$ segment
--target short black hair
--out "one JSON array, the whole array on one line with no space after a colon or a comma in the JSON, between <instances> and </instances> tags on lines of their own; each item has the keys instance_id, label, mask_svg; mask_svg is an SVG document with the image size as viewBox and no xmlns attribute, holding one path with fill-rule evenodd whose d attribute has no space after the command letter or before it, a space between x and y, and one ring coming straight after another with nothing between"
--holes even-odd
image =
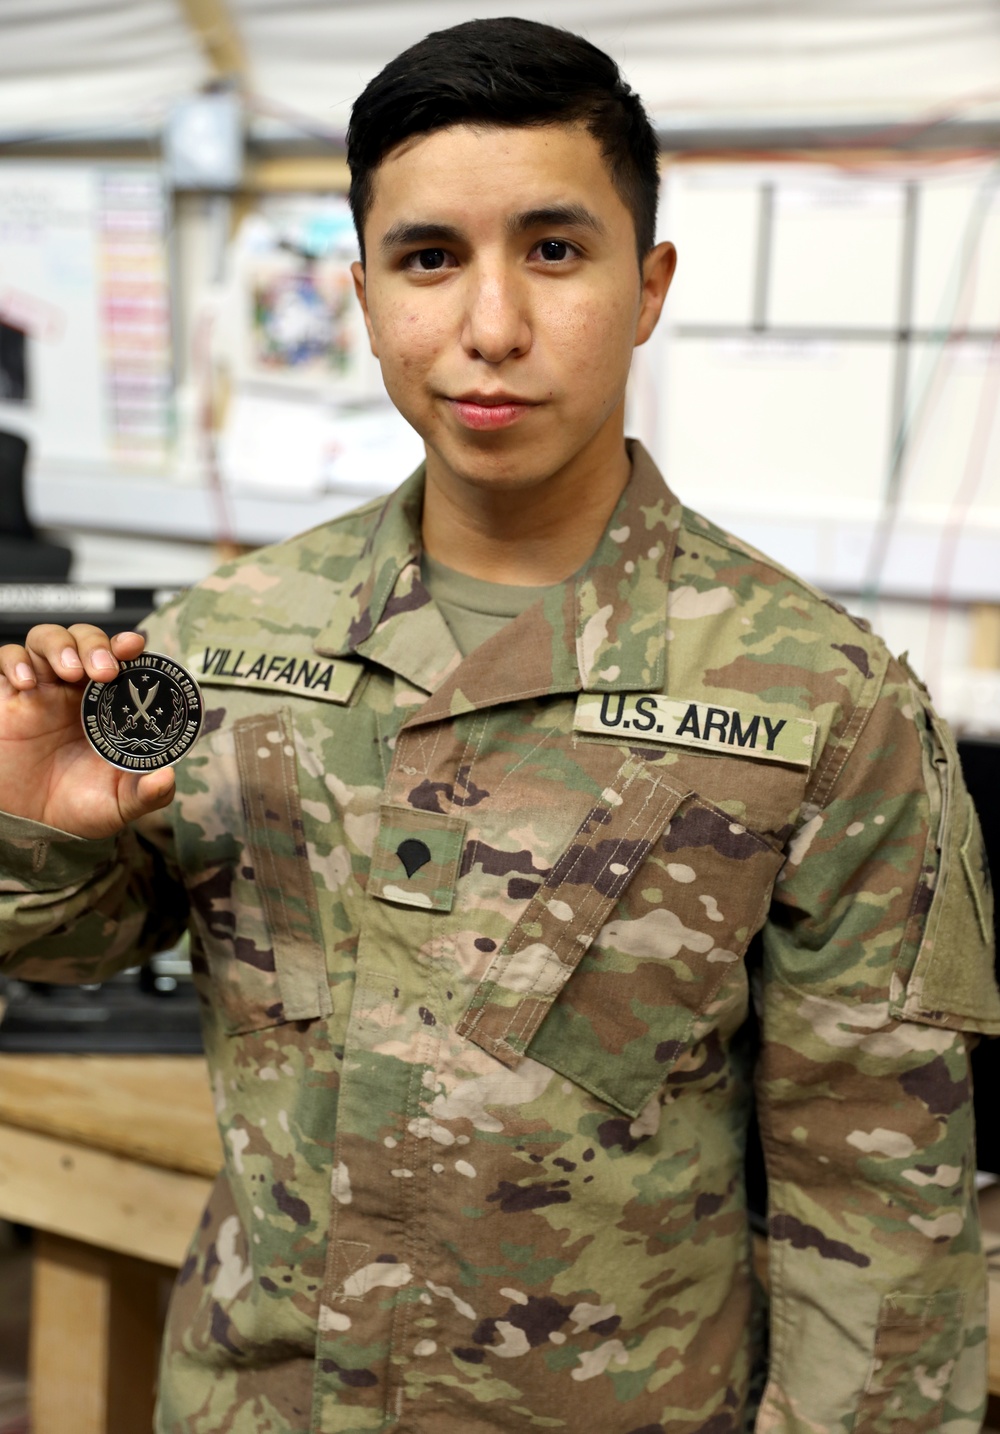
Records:
<instances>
[{"instance_id":1,"label":"short black hair","mask_svg":"<svg viewBox=\"0 0 1000 1434\"><path fill-rule=\"evenodd\" d=\"M614 60L587 40L567 30L519 17L469 21L432 33L393 59L366 87L353 106L347 138L347 158L351 176L349 199L364 261L364 225L372 204L374 175L385 156L400 143L413 136L460 124L508 127L582 124L599 144L617 192L633 217L640 261L654 244L659 183L657 138L640 99L625 82Z\"/></svg>"}]
</instances>

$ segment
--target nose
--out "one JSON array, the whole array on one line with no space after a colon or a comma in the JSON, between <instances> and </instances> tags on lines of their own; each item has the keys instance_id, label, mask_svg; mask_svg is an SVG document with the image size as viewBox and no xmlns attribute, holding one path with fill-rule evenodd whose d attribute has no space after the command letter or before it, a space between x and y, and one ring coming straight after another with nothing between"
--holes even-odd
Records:
<instances>
[{"instance_id":1,"label":"nose","mask_svg":"<svg viewBox=\"0 0 1000 1434\"><path fill-rule=\"evenodd\" d=\"M531 329L526 302L527 297L515 276L499 265L477 266L470 269L467 303L464 319L463 344L469 354L491 364L498 364L509 358L522 356L531 346Z\"/></svg>"}]
</instances>

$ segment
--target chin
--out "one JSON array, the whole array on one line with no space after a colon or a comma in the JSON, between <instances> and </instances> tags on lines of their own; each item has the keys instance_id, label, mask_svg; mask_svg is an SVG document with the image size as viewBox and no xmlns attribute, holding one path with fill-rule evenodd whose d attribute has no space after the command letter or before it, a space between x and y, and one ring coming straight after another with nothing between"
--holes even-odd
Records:
<instances>
[{"instance_id":1,"label":"chin","mask_svg":"<svg viewBox=\"0 0 1000 1434\"><path fill-rule=\"evenodd\" d=\"M439 463L461 482L475 488L503 491L514 491L528 489L545 480L560 464L559 459L549 462L537 443L519 443L515 445L471 445L450 443L438 445L428 443Z\"/></svg>"}]
</instances>

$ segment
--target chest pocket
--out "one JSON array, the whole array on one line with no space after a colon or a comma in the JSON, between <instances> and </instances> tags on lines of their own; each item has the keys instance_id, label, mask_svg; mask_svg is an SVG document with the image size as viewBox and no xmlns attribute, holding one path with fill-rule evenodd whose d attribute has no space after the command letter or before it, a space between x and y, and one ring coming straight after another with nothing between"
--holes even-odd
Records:
<instances>
[{"instance_id":1,"label":"chest pocket","mask_svg":"<svg viewBox=\"0 0 1000 1434\"><path fill-rule=\"evenodd\" d=\"M240 719L216 738L206 759L210 766L215 821L220 818L220 791L230 794L212 842L201 832L199 868L188 876L198 942L204 955L212 1002L219 1008L227 1032L237 1034L293 1020L310 1019L329 1014L332 1008L318 906L305 843L292 722L286 708Z\"/></svg>"},{"instance_id":2,"label":"chest pocket","mask_svg":"<svg viewBox=\"0 0 1000 1434\"><path fill-rule=\"evenodd\" d=\"M665 1079L690 1040L697 1021L708 1013L763 920L783 857L781 848L640 758L631 756L530 902L475 993L458 1031L511 1067L526 1053L634 1118Z\"/></svg>"}]
</instances>

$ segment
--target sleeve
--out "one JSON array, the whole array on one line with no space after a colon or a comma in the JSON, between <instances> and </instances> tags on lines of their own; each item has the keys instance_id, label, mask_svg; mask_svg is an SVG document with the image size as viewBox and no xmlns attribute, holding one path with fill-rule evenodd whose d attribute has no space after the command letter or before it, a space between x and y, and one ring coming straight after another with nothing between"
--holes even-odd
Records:
<instances>
[{"instance_id":1,"label":"sleeve","mask_svg":"<svg viewBox=\"0 0 1000 1434\"><path fill-rule=\"evenodd\" d=\"M101 981L173 944L185 930L188 906L184 888L169 867L169 830L162 821L129 828L117 838L89 841L32 821L0 813L0 973L25 979L67 984Z\"/></svg>"},{"instance_id":2,"label":"sleeve","mask_svg":"<svg viewBox=\"0 0 1000 1434\"><path fill-rule=\"evenodd\" d=\"M987 1337L986 1278L978 1225L969 1052L972 1033L1000 1033L1000 1002L993 975L992 897L978 821L961 777L954 742L911 672L893 662L853 749L841 766L824 805L810 807L790 845L763 937L761 988L762 1046L757 1075L757 1098L769 1185L771 1344L769 1380L755 1426L759 1434L976 1434L986 1398Z\"/></svg>"},{"instance_id":3,"label":"sleeve","mask_svg":"<svg viewBox=\"0 0 1000 1434\"><path fill-rule=\"evenodd\" d=\"M0 813L0 974L62 984L97 982L170 946L178 940L187 926L188 899L174 856L173 828L169 810L151 814L113 838L89 841L36 822ZM180 604L176 601L144 624L150 649L170 652L177 644L173 634Z\"/></svg>"}]
</instances>

